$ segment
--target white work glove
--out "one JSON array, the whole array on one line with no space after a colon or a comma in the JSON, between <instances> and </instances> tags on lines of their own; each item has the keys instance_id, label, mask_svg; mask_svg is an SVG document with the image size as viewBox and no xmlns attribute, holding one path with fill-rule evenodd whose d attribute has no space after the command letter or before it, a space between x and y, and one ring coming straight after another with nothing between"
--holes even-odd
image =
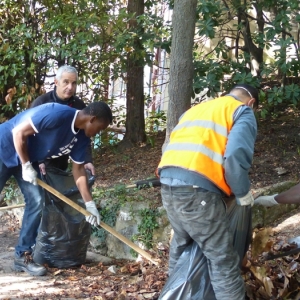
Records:
<instances>
[{"instance_id":1,"label":"white work glove","mask_svg":"<svg viewBox=\"0 0 300 300\"><path fill-rule=\"evenodd\" d=\"M246 206L249 205L253 206L254 202L254 199L252 193L249 191L245 196L238 198L236 196L236 201L238 205L242 206Z\"/></svg>"},{"instance_id":2,"label":"white work glove","mask_svg":"<svg viewBox=\"0 0 300 300\"><path fill-rule=\"evenodd\" d=\"M90 202L85 202L86 210L92 214L88 216L86 216L86 221L90 223L91 225L96 226L96 225L100 225L100 219L101 221L100 215L97 209L96 205L94 201L88 201Z\"/></svg>"},{"instance_id":3,"label":"white work glove","mask_svg":"<svg viewBox=\"0 0 300 300\"><path fill-rule=\"evenodd\" d=\"M254 204L255 205L260 205L268 207L274 206L279 204L275 199L274 197L278 195L279 194L273 194L275 195L265 196L261 196L255 199Z\"/></svg>"},{"instance_id":4,"label":"white work glove","mask_svg":"<svg viewBox=\"0 0 300 300\"><path fill-rule=\"evenodd\" d=\"M37 173L34 169L29 161L23 164L22 165L22 176L23 180L31 183L35 185L37 185Z\"/></svg>"},{"instance_id":5,"label":"white work glove","mask_svg":"<svg viewBox=\"0 0 300 300\"><path fill-rule=\"evenodd\" d=\"M91 163L86 163L84 166L85 170L86 170L90 171L91 175L93 175L94 177L95 173L95 168L93 164Z\"/></svg>"},{"instance_id":6,"label":"white work glove","mask_svg":"<svg viewBox=\"0 0 300 300\"><path fill-rule=\"evenodd\" d=\"M40 163L39 166L40 172L42 175L46 175L46 168L45 163Z\"/></svg>"}]
</instances>

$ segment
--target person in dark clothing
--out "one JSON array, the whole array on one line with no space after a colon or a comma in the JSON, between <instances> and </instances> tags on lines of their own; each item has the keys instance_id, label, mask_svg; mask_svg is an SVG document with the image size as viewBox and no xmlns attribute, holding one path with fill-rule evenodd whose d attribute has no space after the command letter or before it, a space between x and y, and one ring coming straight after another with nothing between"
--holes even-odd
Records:
<instances>
[{"instance_id":1,"label":"person in dark clothing","mask_svg":"<svg viewBox=\"0 0 300 300\"><path fill-rule=\"evenodd\" d=\"M75 96L76 89L78 80L78 75L77 70L73 67L68 65L64 65L58 69L54 80L55 86L54 90L51 91L38 97L32 102L31 107L35 107L39 105L52 102L67 105L76 109L80 110L84 109L86 105L79 97ZM65 171L68 167L68 155L66 155L56 158L48 159L44 161L39 163L40 170L43 175L47 174L46 173L46 167L54 167ZM88 145L86 152L85 165L85 169L90 171L92 175L95 175L95 170L94 166L92 162L92 152L91 145Z\"/></svg>"}]
</instances>

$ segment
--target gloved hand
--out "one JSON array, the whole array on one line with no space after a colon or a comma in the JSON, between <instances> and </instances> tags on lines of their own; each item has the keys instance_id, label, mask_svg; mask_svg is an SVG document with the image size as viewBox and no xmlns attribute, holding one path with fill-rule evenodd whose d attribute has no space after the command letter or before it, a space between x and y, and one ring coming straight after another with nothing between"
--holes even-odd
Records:
<instances>
[{"instance_id":1,"label":"gloved hand","mask_svg":"<svg viewBox=\"0 0 300 300\"><path fill-rule=\"evenodd\" d=\"M254 202L254 199L252 193L249 191L245 196L238 198L236 198L236 200L237 204L241 206L245 206L249 205L253 206Z\"/></svg>"},{"instance_id":2,"label":"gloved hand","mask_svg":"<svg viewBox=\"0 0 300 300\"><path fill-rule=\"evenodd\" d=\"M40 171L42 175L46 175L46 168L45 163L40 163L39 166Z\"/></svg>"},{"instance_id":3,"label":"gloved hand","mask_svg":"<svg viewBox=\"0 0 300 300\"><path fill-rule=\"evenodd\" d=\"M94 201L88 201L90 202L85 202L86 210L92 214L88 216L86 216L86 221L90 223L91 225L96 226L96 225L100 225L100 219L101 221L100 215L97 209L96 205Z\"/></svg>"},{"instance_id":4,"label":"gloved hand","mask_svg":"<svg viewBox=\"0 0 300 300\"><path fill-rule=\"evenodd\" d=\"M22 165L22 176L23 180L31 183L35 185L37 185L37 173L34 169L29 161L23 164Z\"/></svg>"},{"instance_id":5,"label":"gloved hand","mask_svg":"<svg viewBox=\"0 0 300 300\"><path fill-rule=\"evenodd\" d=\"M85 169L90 171L91 175L93 175L94 177L95 173L95 168L93 164L91 163L86 163L84 166Z\"/></svg>"},{"instance_id":6,"label":"gloved hand","mask_svg":"<svg viewBox=\"0 0 300 300\"><path fill-rule=\"evenodd\" d=\"M261 196L255 199L254 204L255 205L260 205L268 207L274 206L279 204L275 199L274 197L278 194L273 194L275 195L265 196Z\"/></svg>"}]
</instances>

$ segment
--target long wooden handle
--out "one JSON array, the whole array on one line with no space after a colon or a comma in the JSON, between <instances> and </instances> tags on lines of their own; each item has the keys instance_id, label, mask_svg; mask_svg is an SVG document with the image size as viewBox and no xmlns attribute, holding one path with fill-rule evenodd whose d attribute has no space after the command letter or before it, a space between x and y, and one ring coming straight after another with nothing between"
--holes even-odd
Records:
<instances>
[{"instance_id":1,"label":"long wooden handle","mask_svg":"<svg viewBox=\"0 0 300 300\"><path fill-rule=\"evenodd\" d=\"M139 247L127 238L118 232L108 225L101 221L100 226L113 235L130 247L144 257L153 263L153 264L157 265L160 263L157 261L153 260L153 258L145 251ZM61 193L43 181L39 179L37 179L37 183L42 187L60 199L65 202L78 211L84 215L88 216L92 214L86 210L70 199L65 196Z\"/></svg>"},{"instance_id":2,"label":"long wooden handle","mask_svg":"<svg viewBox=\"0 0 300 300\"><path fill-rule=\"evenodd\" d=\"M25 203L22 204L14 205L2 207L0 207L0 211L5 210L16 208L24 207L25 205Z\"/></svg>"}]
</instances>

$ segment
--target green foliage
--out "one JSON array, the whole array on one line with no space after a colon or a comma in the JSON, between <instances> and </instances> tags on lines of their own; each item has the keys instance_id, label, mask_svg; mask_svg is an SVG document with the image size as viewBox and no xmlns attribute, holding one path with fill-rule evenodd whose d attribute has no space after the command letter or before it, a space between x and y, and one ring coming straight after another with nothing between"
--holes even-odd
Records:
<instances>
[{"instance_id":1,"label":"green foliage","mask_svg":"<svg viewBox=\"0 0 300 300\"><path fill-rule=\"evenodd\" d=\"M17 112L27 108L32 100L44 91L44 82L51 80L56 67L66 63L76 66L79 72L79 78L85 89L80 92L80 96L87 102L94 100L107 100L108 82L119 77L126 82L126 71L128 60L132 60L139 66L158 64L154 57L155 49L159 48L171 53L171 22L165 22L160 5L166 4L172 9L174 4L174 0L158 1L144 0L145 12L142 16L128 15L124 1L79 0L59 2L51 0L47 1L16 1L2 0L0 10L0 117L1 121L11 117ZM299 91L297 83L289 83L286 78L297 77L300 71L299 52L299 44L292 25L299 23L299 0L281 0L275 2L271 0L241 2L237 1L225 2L220 0L212 1L198 1L194 56L194 94L203 97L214 97L231 88L234 84L244 82L268 89L261 111L264 115L282 105L298 105ZM148 131L164 125L164 116L149 116L145 123ZM122 108L113 112L120 117L114 122L119 126L124 126L127 112ZM151 134L147 132L149 143L154 144ZM138 25L133 28L126 25L133 21ZM258 66L254 69L252 62L258 58ZM108 141L118 142L109 136ZM271 49L275 49L270 58L269 54ZM269 86L268 81L277 81ZM110 99L113 108L115 99ZM288 56L291 52L296 54L292 57Z\"/></svg>"},{"instance_id":2,"label":"green foliage","mask_svg":"<svg viewBox=\"0 0 300 300\"><path fill-rule=\"evenodd\" d=\"M18 194L17 192L18 188L18 186L16 180L14 178L10 178L7 182L3 189L4 193L4 199L6 202L10 202L10 201L15 199Z\"/></svg>"},{"instance_id":3,"label":"green foliage","mask_svg":"<svg viewBox=\"0 0 300 300\"><path fill-rule=\"evenodd\" d=\"M121 206L129 200L128 191L124 186L120 185L108 190L99 188L93 189L93 199L102 199L100 198L110 199L106 203L104 207L101 207L100 213L101 219L103 222L112 227L114 226ZM100 243L105 243L106 238L108 233L103 228L93 227L92 230L92 234L98 238L102 242ZM96 200L97 203L100 200Z\"/></svg>"},{"instance_id":4,"label":"green foliage","mask_svg":"<svg viewBox=\"0 0 300 300\"><path fill-rule=\"evenodd\" d=\"M147 138L147 144L150 144L152 148L153 147L155 146L156 134L158 131L162 131L166 129L166 122L167 120L165 111L151 111L147 113L149 114L148 115L145 120L145 127Z\"/></svg>"},{"instance_id":5,"label":"green foliage","mask_svg":"<svg viewBox=\"0 0 300 300\"><path fill-rule=\"evenodd\" d=\"M200 58L195 60L194 67L195 65L194 80L194 85L193 83L195 93L197 94L207 89L206 95L209 97L215 97L221 90L221 82L223 78L224 74L224 70L225 66L214 61L213 59L203 60Z\"/></svg>"},{"instance_id":6,"label":"green foliage","mask_svg":"<svg viewBox=\"0 0 300 300\"><path fill-rule=\"evenodd\" d=\"M145 120L146 133L152 134L150 133L156 132L160 130L164 130L166 127L166 112L164 111L152 111L148 113L148 115Z\"/></svg>"},{"instance_id":7,"label":"green foliage","mask_svg":"<svg viewBox=\"0 0 300 300\"><path fill-rule=\"evenodd\" d=\"M86 102L102 100L107 101L110 81L120 77L125 83L131 82L127 72L128 62L134 62L135 66L141 66L158 64L154 57L155 48L160 48L170 52L171 36L170 22L165 22L160 1L144 0L145 13L139 16L127 13L126 1L79 0L62 2L52 1L36 1L30 0L26 2L3 0L0 9L0 57L1 61L0 72L0 117L1 121L11 118L18 112L28 108L34 99L45 91L44 84L53 81L53 76L59 66L66 64L74 65L79 72L79 80L82 88L77 94ZM126 109L117 121L117 126L123 125L126 117ZM133 23L137 26L127 26Z\"/></svg>"},{"instance_id":8,"label":"green foliage","mask_svg":"<svg viewBox=\"0 0 300 300\"><path fill-rule=\"evenodd\" d=\"M2 42L0 48L1 67L0 72L0 91L1 99L5 99L9 88L16 88L15 93L10 101L2 101L2 115L8 117L12 117L7 111L15 113L19 110L27 108L32 100L42 93L43 85L48 75L52 77L53 68L66 63L73 65L78 69L81 82L86 83L87 91L81 95L84 100L88 100L86 96L93 87L100 84L104 87L107 83L109 75L109 63L115 59L115 50L107 46L115 36L112 32L120 27L124 27L124 15L109 15L110 9L115 8L109 4L99 0L93 1L78 0L76 6L71 2L65 2L63 5L52 1L42 1L17 2L5 1L4 5L0 10L0 29Z\"/></svg>"},{"instance_id":9,"label":"green foliage","mask_svg":"<svg viewBox=\"0 0 300 300\"><path fill-rule=\"evenodd\" d=\"M77 94L86 102L103 100L107 101L110 81L120 77L125 83L131 82L127 72L128 63L134 62L135 66L158 64L153 55L154 49L160 47L170 52L171 34L170 23L164 21L164 17L161 12L160 1L144 1L145 9L145 14L139 16L127 13L126 2L122 1L80 0L58 3L52 0L48 1L36 1L30 0L26 2L4 0L0 9L0 57L1 61L0 72L0 118L1 122L12 117L18 112L28 108L33 100L45 91L44 84L53 81L53 76L59 66L66 64L74 65L79 72L79 80L82 88ZM120 116L120 107L115 122L117 126L125 125L126 110L122 110ZM114 144L119 140L109 136L101 140L105 143ZM99 136L95 140L95 145L100 146ZM133 23L137 26L126 26ZM113 108L117 107L112 104Z\"/></svg>"},{"instance_id":10,"label":"green foliage","mask_svg":"<svg viewBox=\"0 0 300 300\"><path fill-rule=\"evenodd\" d=\"M152 148L155 146L155 137L152 135L147 135L147 144L150 144Z\"/></svg>"},{"instance_id":11,"label":"green foliage","mask_svg":"<svg viewBox=\"0 0 300 300\"><path fill-rule=\"evenodd\" d=\"M232 77L232 81L238 83L246 83L255 86L257 86L257 82L256 78L253 77L251 73L243 72L236 72Z\"/></svg>"},{"instance_id":12,"label":"green foliage","mask_svg":"<svg viewBox=\"0 0 300 300\"><path fill-rule=\"evenodd\" d=\"M120 140L118 138L116 134L112 132L105 132L103 133L97 134L93 139L93 148L95 149L99 149L103 147L112 147L118 144Z\"/></svg>"},{"instance_id":13,"label":"green foliage","mask_svg":"<svg viewBox=\"0 0 300 300\"><path fill-rule=\"evenodd\" d=\"M114 115L113 124L114 124L118 127L125 127L126 115L126 107L123 105L117 105L114 103L114 99L110 99L108 103L109 104L112 111L113 117Z\"/></svg>"},{"instance_id":14,"label":"green foliage","mask_svg":"<svg viewBox=\"0 0 300 300\"><path fill-rule=\"evenodd\" d=\"M296 39L292 25L295 24L295 16L298 16L299 2L295 0L289 1L284 0L276 3L270 0L266 0L258 2L244 2L234 1L226 3L219 1L215 2L201 1L198 4L199 19L196 25L197 39L195 43L195 54L194 91L196 95L201 93L200 98L214 97L230 89L236 83L247 83L259 88L264 87L265 96L261 106L261 113L264 117L270 112L282 105L298 105L299 89L297 84L290 83L285 79L293 77L297 78L300 71L299 60L299 43ZM257 57L256 76L252 63ZM267 51L273 49L273 57L269 57ZM295 52L295 57L287 57L291 51ZM269 11L273 13L267 19L266 15ZM269 86L268 81L273 82Z\"/></svg>"},{"instance_id":15,"label":"green foliage","mask_svg":"<svg viewBox=\"0 0 300 300\"><path fill-rule=\"evenodd\" d=\"M137 26L133 28L131 27L124 27L122 31L117 34L111 46L116 49L118 57L118 61L112 65L113 78L122 77L127 68L127 63L129 59L134 60L135 64L142 66L155 64L159 63L154 60L154 48L159 48L164 49L168 52L170 52L171 38L171 28L169 23L164 22L162 14L157 11L159 9L154 7L157 1L147 1L147 5L145 4L146 9L145 14L139 16L129 15L123 20L126 24L133 20L136 20Z\"/></svg>"},{"instance_id":16,"label":"green foliage","mask_svg":"<svg viewBox=\"0 0 300 300\"><path fill-rule=\"evenodd\" d=\"M259 115L263 118L267 118L266 117L268 114L268 109L267 109L265 104L267 100L266 99L266 93L262 90L261 89L259 94L260 104L264 103L263 104L263 108L261 109L259 114L257 114L257 115L261 114Z\"/></svg>"},{"instance_id":17,"label":"green foliage","mask_svg":"<svg viewBox=\"0 0 300 300\"><path fill-rule=\"evenodd\" d=\"M222 14L222 10L219 8L224 6L219 6L219 1L200 1L197 8L197 13L199 17L196 23L196 34L199 36L205 36L211 39L215 38L216 29L217 24L218 26L218 18L220 18Z\"/></svg>"},{"instance_id":18,"label":"green foliage","mask_svg":"<svg viewBox=\"0 0 300 300\"><path fill-rule=\"evenodd\" d=\"M268 103L271 103L276 106L277 105L283 102L284 96L283 89L284 88L280 87L279 88L275 86L276 87L274 87L268 91L268 95L267 99Z\"/></svg>"},{"instance_id":19,"label":"green foliage","mask_svg":"<svg viewBox=\"0 0 300 300\"><path fill-rule=\"evenodd\" d=\"M101 209L100 213L101 219L103 222L112 227L115 225L117 217L118 212L119 214L120 204L118 203L114 204L112 204ZM107 235L107 231L102 228L94 227L92 229L92 234L98 238L99 239L101 243L105 243L105 242Z\"/></svg>"},{"instance_id":20,"label":"green foliage","mask_svg":"<svg viewBox=\"0 0 300 300\"><path fill-rule=\"evenodd\" d=\"M138 241L142 243L148 249L152 248L153 244L153 233L154 229L158 228L159 226L157 222L157 217L159 216L159 212L155 209L149 209L144 209L140 211L140 215L142 219L140 224L138 226L138 234L133 235L132 238L133 241Z\"/></svg>"},{"instance_id":21,"label":"green foliage","mask_svg":"<svg viewBox=\"0 0 300 300\"><path fill-rule=\"evenodd\" d=\"M99 188L95 188L92 193L94 198L98 199L99 198L105 198L117 201L120 205L122 205L127 202L131 200L130 195L131 195L130 190L126 189L127 188L123 185L117 185L110 189Z\"/></svg>"},{"instance_id":22,"label":"green foliage","mask_svg":"<svg viewBox=\"0 0 300 300\"><path fill-rule=\"evenodd\" d=\"M115 226L117 216L121 207L126 203L134 203L146 200L141 196L140 196L136 189L132 188L127 188L123 185L116 185L114 188L108 189L97 188L93 190L93 197L97 203L102 199L107 199L104 204L102 204L100 212L101 218L102 221L112 227ZM138 233L132 237L132 241L139 241L143 243L147 248L151 248L153 241L153 230L158 228L157 218L160 215L157 209L151 208L146 209L141 209L139 212L139 216L141 217L141 221L138 227ZM92 234L98 238L102 242L100 243L105 243L107 233L104 229L100 228L92 227Z\"/></svg>"},{"instance_id":23,"label":"green foliage","mask_svg":"<svg viewBox=\"0 0 300 300\"><path fill-rule=\"evenodd\" d=\"M297 105L300 99L300 88L298 84L290 84L292 85L287 85L285 88L285 99L287 99L287 101L295 105Z\"/></svg>"},{"instance_id":24,"label":"green foliage","mask_svg":"<svg viewBox=\"0 0 300 300\"><path fill-rule=\"evenodd\" d=\"M99 149L103 147L112 147L116 145L120 142L119 134L114 132L110 132L106 130L96 135L93 139L93 143L94 149ZM114 101L116 99L109 99L107 102L110 107L112 111L113 117L114 115L113 123L117 128L121 127L125 127L126 113L126 109L124 105L116 105Z\"/></svg>"},{"instance_id":25,"label":"green foliage","mask_svg":"<svg viewBox=\"0 0 300 300\"><path fill-rule=\"evenodd\" d=\"M283 107L287 107L289 105L298 106L299 104L300 88L298 84L292 84L280 87L276 86L270 88L265 92L261 91L260 96L260 101L264 107L261 110L261 116L264 118L271 113L276 114L277 111L282 110Z\"/></svg>"}]
</instances>

